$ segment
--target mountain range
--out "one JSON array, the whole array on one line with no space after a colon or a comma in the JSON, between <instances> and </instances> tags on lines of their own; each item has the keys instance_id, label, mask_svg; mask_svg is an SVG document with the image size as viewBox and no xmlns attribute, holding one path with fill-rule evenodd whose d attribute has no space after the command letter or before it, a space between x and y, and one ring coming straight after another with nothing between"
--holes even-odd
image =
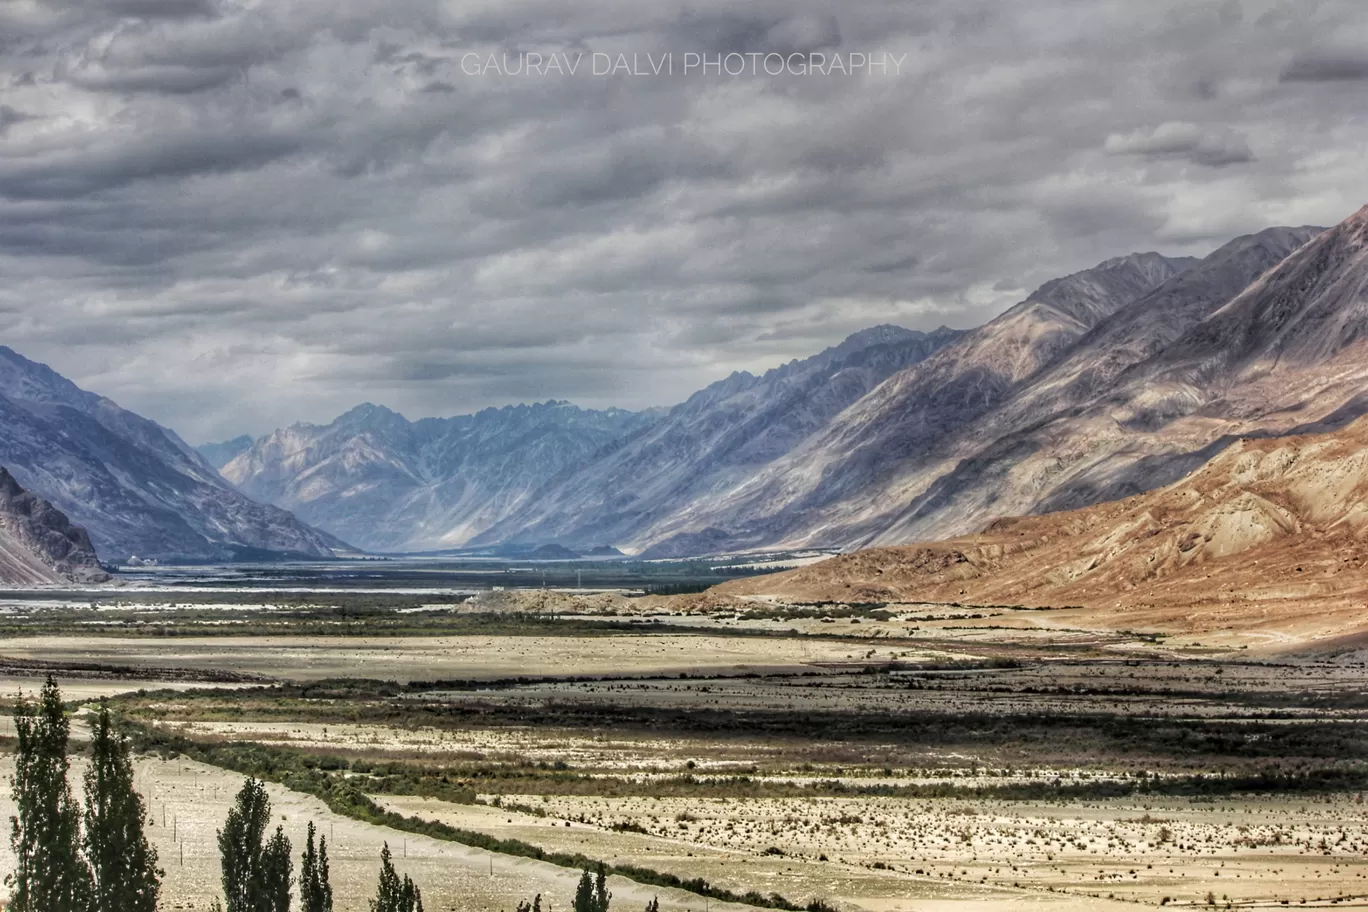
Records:
<instances>
[{"instance_id":1,"label":"mountain range","mask_svg":"<svg viewBox=\"0 0 1368 912\"><path fill-rule=\"evenodd\" d=\"M297 424L262 437L222 466L223 475L249 496L287 508L306 521L373 551L441 550L460 546L501 517L517 510L540 487L569 467L592 461L599 453L650 426L657 417L651 412L581 409L566 402L552 401L485 410L471 415L411 422L392 410L371 404L359 406L326 425Z\"/></svg>"},{"instance_id":2,"label":"mountain range","mask_svg":"<svg viewBox=\"0 0 1368 912\"><path fill-rule=\"evenodd\" d=\"M1020 380L1073 343L1101 318L1187 268L1191 261L1146 253L1110 260L1084 272L1051 281L989 324L967 333L939 333L937 345L924 347L914 357L884 363L885 370L865 373L860 384L762 460L742 463L737 471L686 491L688 500L633 502L630 511L594 501L594 490L603 488L606 473L589 479L571 478L536 499L535 506L492 530L488 538L526 537L551 540L604 539L657 556L773 546L845 547L857 541L895 505L881 489L889 472L917 462L947 434L996 407ZM671 450L645 452L646 467L634 466L626 477L637 479L693 472L697 453L707 451L691 440ZM727 421L713 410L698 424ZM840 376L844 362L829 365ZM769 417L760 409L758 425Z\"/></svg>"},{"instance_id":3,"label":"mountain range","mask_svg":"<svg viewBox=\"0 0 1368 912\"><path fill-rule=\"evenodd\" d=\"M739 372L704 389L668 412L590 411L560 401L485 410L473 415L411 422L385 408L366 404L323 426L300 424L268 434L222 467L223 474L248 495L294 510L299 516L362 547L382 551L433 550L502 542L499 530L548 509L541 499L551 497L571 510L589 510L602 518L596 526L509 536L516 541L572 545L581 549L628 535L644 511L667 512L708 491L724 489L749 468L772 461L893 372L922 359L960 335L948 328L926 333L879 325L813 357L776 368L759 377Z\"/></svg>"},{"instance_id":4,"label":"mountain range","mask_svg":"<svg viewBox=\"0 0 1368 912\"><path fill-rule=\"evenodd\" d=\"M1349 420L1367 407L1362 379L1341 353L1359 331L1356 239L1365 219L1362 211L1334 229L1279 227L1240 237L1201 259L1137 253L1046 283L997 318L973 330L922 333L885 325L864 331L817 355L756 375L733 373L666 412L623 419L601 437L558 461L499 455L497 482L479 459L434 460L423 449L442 434L413 434L410 423L389 412L376 428L350 414L325 427L298 426L263 437L224 466L225 475L248 494L297 511L308 522L367 547L409 551L436 547L553 544L578 549L606 543L649 558L783 548L852 548L942 538L978 530L994 518L1075 508L1163 486L1201 465L1233 439L1252 430L1286 434L1318 421ZM1268 354L1265 325L1291 320ZM1283 314L1293 300L1312 308L1303 319ZM1311 302L1321 281L1335 288L1324 303Z\"/></svg>"},{"instance_id":5,"label":"mountain range","mask_svg":"<svg viewBox=\"0 0 1368 912\"><path fill-rule=\"evenodd\" d=\"M1053 397L1073 406L1011 433L947 487L946 508L968 510L987 485L973 481L1020 472L1014 489L1042 499L1033 512L1009 502L1003 517L972 534L890 547L875 547L768 578L726 584L720 593L805 599L952 601L982 604L1075 605L1092 620L1162 629L1215 631L1266 625L1273 640L1300 624L1328 637L1343 634L1360 649L1362 606L1368 594L1368 568L1362 557L1368 522L1368 212L1367 207L1336 227L1313 237L1226 301L1207 299L1197 313L1158 311L1166 331L1138 334L1118 321L1034 383L1021 397L1033 403ZM1095 393L1071 361L1120 350L1110 376ZM910 512L907 524L886 534L890 539L932 527ZM1053 459L1052 485L1022 484L1043 477L1041 454ZM1163 343L1151 349L1134 341L1158 336ZM1092 505L1057 510L1072 500Z\"/></svg>"},{"instance_id":6,"label":"mountain range","mask_svg":"<svg viewBox=\"0 0 1368 912\"><path fill-rule=\"evenodd\" d=\"M78 386L47 368L0 346L0 459L18 483L86 529L101 556L210 561L271 553L324 558L356 546L390 552L497 546L607 553L608 545L651 558L773 548L858 548L963 536L1003 517L1074 509L1172 485L1242 437L1273 437L1337 429L1367 411L1365 208L1334 228L1274 228L1236 239L1200 260L1133 253L1045 284L994 320L969 331L873 326L818 354L759 374L733 373L667 410L589 410L556 400L413 421L379 405L363 404L326 425L303 424L193 449L170 431Z\"/></svg>"},{"instance_id":7,"label":"mountain range","mask_svg":"<svg viewBox=\"0 0 1368 912\"><path fill-rule=\"evenodd\" d=\"M1353 359L1328 364L1339 343L1328 338L1298 349L1317 352L1292 385L1265 382L1255 391L1253 375L1217 376L1210 372L1242 344L1257 348L1264 324L1247 319L1238 331L1230 316L1256 304L1269 281L1311 292L1327 258L1344 260L1351 272L1339 284L1359 282L1354 250L1363 213L1333 230L1276 228L1237 239L1197 262L1168 260L1150 254L1123 258L1043 287L1025 301L922 362L894 374L786 454L744 482L656 521L618 545L659 547L674 538L706 540L713 550L782 547L850 548L940 538L977 530L996 517L1077 507L1161 486L1200 465L1232 437L1256 426L1287 430L1342 409L1348 417L1362 410L1355 398L1364 385ZM1341 294L1336 318L1317 310L1317 320L1343 328L1349 340L1362 324ZM1200 382L1181 375L1180 363L1208 369ZM1296 337L1311 329L1304 323L1286 330ZM1087 307L1072 306L1084 290Z\"/></svg>"},{"instance_id":8,"label":"mountain range","mask_svg":"<svg viewBox=\"0 0 1368 912\"><path fill-rule=\"evenodd\" d=\"M631 547L651 557L678 557L712 552L732 546L729 535L712 524L691 522L691 518L794 451L886 379L928 359L963 335L946 327L927 333L880 325L858 333L811 358L787 364L758 376L739 372L700 391L675 408L641 434L560 478L481 535L474 542L545 541L566 544L598 540ZM659 531L683 524L684 532L665 538Z\"/></svg>"},{"instance_id":9,"label":"mountain range","mask_svg":"<svg viewBox=\"0 0 1368 912\"><path fill-rule=\"evenodd\" d=\"M331 556L343 543L298 521L287 510L255 502L231 486L195 450L166 428L124 409L108 399L86 391L47 367L0 345L0 461L19 483L86 529L100 557L114 562L136 555L182 560L223 560L259 552L310 557Z\"/></svg>"}]
</instances>

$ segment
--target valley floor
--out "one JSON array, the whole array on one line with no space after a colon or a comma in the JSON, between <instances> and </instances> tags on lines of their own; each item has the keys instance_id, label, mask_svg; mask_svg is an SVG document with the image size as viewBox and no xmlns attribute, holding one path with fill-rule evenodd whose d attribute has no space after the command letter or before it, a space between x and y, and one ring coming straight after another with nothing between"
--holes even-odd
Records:
<instances>
[{"instance_id":1,"label":"valley floor","mask_svg":"<svg viewBox=\"0 0 1368 912\"><path fill-rule=\"evenodd\" d=\"M204 909L217 893L216 833L248 766L268 778L276 811L298 848L309 819L331 836L339 911L365 910L386 840L433 910L509 910L536 893L568 906L580 862L602 860L631 876L613 876L614 909L641 908L655 895L669 912L759 903L803 906L817 898L843 911L1098 909L1127 906L1318 907L1368 905L1368 697L1356 656L1242 647L1250 643L1086 627L1064 612L956 606L795 605L598 600L592 613L561 603L554 618L521 613L515 599L494 618L473 608L371 606L360 623L335 624L340 608L334 596L276 619L267 608L124 606L92 630L81 606L12 612L0 655L0 699L54 671L74 702L107 695L142 747L137 781L152 810L152 835L167 871L165 908ZM10 815L7 757L0 765L0 819ZM344 786L365 793L366 807L338 799ZM8 720L0 723L0 750L12 747ZM0 874L13 862L0 846Z\"/></svg>"}]
</instances>

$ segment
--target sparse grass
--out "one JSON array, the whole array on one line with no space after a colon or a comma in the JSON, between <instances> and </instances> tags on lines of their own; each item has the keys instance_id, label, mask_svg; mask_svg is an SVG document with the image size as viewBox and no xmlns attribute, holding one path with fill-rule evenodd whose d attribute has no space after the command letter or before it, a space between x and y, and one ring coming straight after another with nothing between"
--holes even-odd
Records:
<instances>
[{"instance_id":1,"label":"sparse grass","mask_svg":"<svg viewBox=\"0 0 1368 912\"><path fill-rule=\"evenodd\" d=\"M600 673L576 675L565 667L487 666L496 680L477 680L459 661L434 670L425 652L414 664L429 675L470 673L471 679L408 682L337 678L306 683L131 694L113 700L146 749L263 777L320 799L349 819L496 851L572 865L619 857L618 872L644 884L684 887L715 898L793 910L815 890L784 887L780 898L692 858L700 847L739 853L766 872L817 870L811 877L859 877L861 886L905 897L908 884L1003 888L1203 905L1206 895L1255 896L1240 875L1276 884L1288 865L1313 900L1333 876L1337 897L1368 881L1368 867L1352 867L1368 848L1356 795L1368 790L1368 706L1358 669L1162 657L1117 658L1105 637L1030 644L916 639L920 652L858 633L906 617L891 607L811 605L755 614L752 636L789 640L788 664L757 671L749 656L773 654L768 640L735 665L714 671L583 665ZM579 618L417 606L397 598L380 605L281 605L272 610L182 608L157 621L180 635L294 633L322 628L396 637L373 668L406 650L399 635L526 634L546 637L624 635L625 655L656 632L688 633L674 642L687 649L702 628L669 618ZM66 624L70 635L92 619L147 622L152 609L97 611L84 607L53 617L0 615L0 624ZM817 626L840 644L797 673L813 644L797 646L771 622L789 620ZM147 668L124 668L116 648L109 664L75 669L86 675L148 677ZM963 606L920 606L942 624L955 613L993 611ZM1270 903L1300 898L1267 890L1256 897ZM42 672L32 663L9 669L15 678Z\"/></svg>"},{"instance_id":2,"label":"sparse grass","mask_svg":"<svg viewBox=\"0 0 1368 912\"><path fill-rule=\"evenodd\" d=\"M249 743L205 744L121 719L121 728L130 735L137 751L183 757L282 784L293 790L318 797L334 812L363 822L513 856L528 857L574 869L596 868L601 861L579 854L552 852L521 840L499 839L479 832L452 827L443 823L387 811L369 797L373 794L413 795L469 804L476 797L467 784L449 782L444 774L416 775L408 771L358 769L323 755L268 748ZM754 891L738 893L712 885L702 878L683 878L634 864L605 865L608 872L647 885L680 889L721 901L796 912L825 912L831 908L818 898L803 906L777 893L764 894Z\"/></svg>"}]
</instances>

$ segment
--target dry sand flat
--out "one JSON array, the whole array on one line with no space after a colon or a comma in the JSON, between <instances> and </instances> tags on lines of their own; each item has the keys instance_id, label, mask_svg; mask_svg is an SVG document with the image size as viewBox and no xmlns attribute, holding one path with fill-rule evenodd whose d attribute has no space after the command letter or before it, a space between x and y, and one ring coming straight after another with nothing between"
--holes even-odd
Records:
<instances>
[{"instance_id":1,"label":"dry sand flat","mask_svg":"<svg viewBox=\"0 0 1368 912\"><path fill-rule=\"evenodd\" d=\"M730 853L729 864L776 870L789 882L832 882L831 896L870 908L929 908L922 901L900 906L897 900L952 899L940 891L950 886L1020 888L1036 898L1058 901L1065 890L1086 908L1106 896L1148 904L1205 904L1208 891L1224 904L1322 906L1368 902L1368 814L1355 797L1196 801L1160 799L1050 803L876 798L678 799L523 796L509 799L546 810L548 818L509 814L501 819L492 809L444 806L444 818L480 830L501 831L530 840L654 859L673 850L675 863L689 865L705 853ZM435 817L436 803L413 799L388 799L408 812ZM618 833L607 828L621 823L644 827L648 834ZM784 857L762 855L770 846L782 849ZM928 876L908 878L906 872L919 870Z\"/></svg>"},{"instance_id":2,"label":"dry sand flat","mask_svg":"<svg viewBox=\"0 0 1368 912\"><path fill-rule=\"evenodd\" d=\"M910 912L914 910L959 909L987 912L1024 907L1060 910L1121 908L1122 904L1100 899L974 883L945 876L920 875L904 870L875 870L856 864L762 854L763 850L715 845L691 832L660 836L618 832L561 818L545 818L505 808L459 805L423 798L380 796L376 800L395 811L507 838L517 838L554 851L579 852L616 862L638 864L681 876L702 877L721 887L739 891L777 892L796 902L823 896L844 909L867 909L876 912ZM700 802L690 799L670 803L671 812L683 813ZM775 839L787 844L784 832Z\"/></svg>"},{"instance_id":3,"label":"dry sand flat","mask_svg":"<svg viewBox=\"0 0 1368 912\"><path fill-rule=\"evenodd\" d=\"M634 736L609 732L590 734L580 731L539 728L501 730L419 728L366 724L249 721L160 722L159 727L196 740L243 740L303 750L321 750L406 758L421 758L426 762L469 760L504 762L564 762L574 767L614 770L681 769L687 757L704 752L687 739ZM748 744L742 748L750 763L765 753Z\"/></svg>"},{"instance_id":4,"label":"dry sand flat","mask_svg":"<svg viewBox=\"0 0 1368 912\"><path fill-rule=\"evenodd\" d=\"M336 912L365 912L375 891L381 845L388 840L399 873L411 875L423 891L424 905L429 912L511 912L520 900L539 892L550 899L550 912L567 909L579 876L578 872L529 859L501 855L366 824L332 814L319 800L268 784L277 823L283 823L298 855L303 843L307 822L313 820L328 839ZM155 819L149 832L166 872L161 908L206 910L219 892L220 871L216 837L243 777L190 761L140 758L137 763L137 785L149 802ZM643 886L615 876L610 882L615 907L627 911L643 908L652 897L659 896L661 908L672 912L699 909L703 903L691 893ZM8 788L14 762L7 756L0 760L0 820L7 820L15 812ZM6 839L0 847L0 878L13 870L14 859ZM742 910L750 907L712 902L711 908Z\"/></svg>"},{"instance_id":5,"label":"dry sand flat","mask_svg":"<svg viewBox=\"0 0 1368 912\"><path fill-rule=\"evenodd\" d=\"M61 691L65 701L94 701L100 698L142 690L188 690L200 688L228 688L241 685L218 683L173 682L139 679L104 679L98 678L84 679L62 675L61 680ZM0 677L0 698L8 700L21 692L32 699L41 691L45 679L41 677Z\"/></svg>"},{"instance_id":6,"label":"dry sand flat","mask_svg":"<svg viewBox=\"0 0 1368 912\"><path fill-rule=\"evenodd\" d=\"M471 679L545 675L669 674L695 670L726 671L798 670L813 661L847 661L852 647L838 642L807 642L759 637L635 633L630 634L580 637L489 636L417 637L222 637L133 638L52 636L18 639L4 645L4 655L16 658L39 658L51 662L100 662L135 667L227 670L301 681L338 677L408 680Z\"/></svg>"},{"instance_id":7,"label":"dry sand flat","mask_svg":"<svg viewBox=\"0 0 1368 912\"><path fill-rule=\"evenodd\" d=\"M843 907L888 912L952 908L983 912L1026 907L1071 910L1112 908L1109 897L1148 904L1204 905L1207 892L1240 905L1322 907L1368 893L1368 810L1354 795L1325 800L1311 797L1201 801L1155 798L1060 803L875 798L683 799L513 796L505 800L544 809L546 817L493 807L452 805L421 798L380 796L379 801L396 810L542 846L644 865L740 890L777 891L796 899L827 895ZM270 786L277 812L298 847L308 818L331 836L340 912L361 912L373 888L379 845L388 839L401 869L419 880L432 910L506 910L534 891L568 899L576 875L548 865L497 855L489 853L363 824L331 814L317 799ZM241 776L192 762L139 758L138 783L154 814L153 836L167 871L167 908L204 908L215 892L218 873L214 830L221 825ZM613 888L621 908L629 909L655 892L615 879ZM0 820L14 812L7 795L12 759L0 759ZM659 891L665 909L695 909L699 901L693 896ZM7 847L0 847L0 877L13 866ZM625 822L647 830L642 834L609 829Z\"/></svg>"},{"instance_id":8,"label":"dry sand flat","mask_svg":"<svg viewBox=\"0 0 1368 912\"><path fill-rule=\"evenodd\" d=\"M472 761L509 764L514 770L526 763L565 764L576 773L601 778L610 789L613 781L670 781L682 775L706 782L745 776L749 781L808 787L813 785L884 786L959 784L983 788L1049 782L1084 784L1127 780L1126 773L1109 773L1082 767L994 767L982 765L982 758L952 751L917 751L922 759L937 765L891 775L875 766L860 766L877 755L877 746L867 743L843 750L825 743L817 748L829 763L833 754L854 764L838 773L803 770L793 761L802 745L770 739L728 741L624 735L541 728L502 730L468 729L449 730L331 723L275 722L181 721L152 724L165 731L200 741L244 741L284 748L395 759L420 759L425 763ZM774 771L759 772L761 765Z\"/></svg>"}]
</instances>

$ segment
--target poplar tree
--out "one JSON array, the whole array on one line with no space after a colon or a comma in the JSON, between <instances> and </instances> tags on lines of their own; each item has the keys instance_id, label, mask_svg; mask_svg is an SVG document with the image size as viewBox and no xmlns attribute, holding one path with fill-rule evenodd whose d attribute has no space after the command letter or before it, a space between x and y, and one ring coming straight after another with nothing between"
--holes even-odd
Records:
<instances>
[{"instance_id":1,"label":"poplar tree","mask_svg":"<svg viewBox=\"0 0 1368 912\"><path fill-rule=\"evenodd\" d=\"M227 912L289 912L292 863L290 843L280 826L267 844L263 841L271 817L271 804L263 783L250 777L239 792L222 830L217 832L221 858L222 884Z\"/></svg>"},{"instance_id":2,"label":"poplar tree","mask_svg":"<svg viewBox=\"0 0 1368 912\"><path fill-rule=\"evenodd\" d=\"M263 850L261 865L261 887L257 912L290 912L292 875L291 843L284 833L283 827L279 826Z\"/></svg>"},{"instance_id":3,"label":"poplar tree","mask_svg":"<svg viewBox=\"0 0 1368 912\"><path fill-rule=\"evenodd\" d=\"M600 862L595 876L589 869L585 869L579 882L573 904L573 912L608 912L612 894L606 890L606 870L604 864Z\"/></svg>"},{"instance_id":4,"label":"poplar tree","mask_svg":"<svg viewBox=\"0 0 1368 912\"><path fill-rule=\"evenodd\" d=\"M315 849L315 826L312 821L308 824L306 847L302 857L300 879L300 896L302 912L333 912L333 898L329 878L329 868L326 838L320 836Z\"/></svg>"},{"instance_id":5,"label":"poplar tree","mask_svg":"<svg viewBox=\"0 0 1368 912\"><path fill-rule=\"evenodd\" d=\"M11 818L11 846L16 857L15 871L5 878L11 889L10 912L71 912L88 908L91 892L91 873L81 856L79 809L68 784L69 761L67 757L69 725L55 680L48 676L37 708L21 698L15 710L15 726L18 742L15 772L11 779L12 796L18 813Z\"/></svg>"},{"instance_id":6,"label":"poplar tree","mask_svg":"<svg viewBox=\"0 0 1368 912\"><path fill-rule=\"evenodd\" d=\"M143 830L146 820L146 811L141 797L134 788L133 769L128 740L113 730L107 704L103 700L93 733L90 765L84 777L85 792L84 813L85 832L82 843L92 880L91 912L155 912L163 873L157 866L157 852L149 845Z\"/></svg>"},{"instance_id":7,"label":"poplar tree","mask_svg":"<svg viewBox=\"0 0 1368 912\"><path fill-rule=\"evenodd\" d=\"M392 863L392 856L387 843L382 847L381 860L382 864L376 899L369 902L370 912L423 912L420 890L406 874L401 881Z\"/></svg>"}]
</instances>

